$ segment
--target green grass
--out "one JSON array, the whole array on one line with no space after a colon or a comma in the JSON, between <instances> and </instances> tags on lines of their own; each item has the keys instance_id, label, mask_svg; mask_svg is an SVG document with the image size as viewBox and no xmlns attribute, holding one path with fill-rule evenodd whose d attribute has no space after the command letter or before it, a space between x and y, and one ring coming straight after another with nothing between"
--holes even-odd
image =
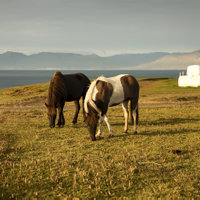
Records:
<instances>
[{"instance_id":1,"label":"green grass","mask_svg":"<svg viewBox=\"0 0 200 200\"><path fill-rule=\"evenodd\" d=\"M140 86L140 96L139 103L161 103L186 102L195 102L200 101L200 89L191 87L178 87L178 79L174 78L145 78L141 79L138 79ZM42 100L44 101L47 95L47 92L49 87L49 83L43 83L45 84L40 84L18 87L11 88L0 90L0 106L3 105L7 106L8 105L17 105L32 101Z\"/></svg>"},{"instance_id":2,"label":"green grass","mask_svg":"<svg viewBox=\"0 0 200 200\"><path fill-rule=\"evenodd\" d=\"M111 138L107 138L108 134L107 128L104 124L103 137L95 142L90 141L89 134L86 127L82 121L82 116L80 116L77 124L72 126L71 122L74 111L65 111L66 124L64 128L49 129L46 113L41 111L15 112L5 112L1 114L0 145L0 196L5 199L14 197L19 199L23 197L29 198L32 197L47 198L68 197L90 198L99 197L103 198L110 197L163 198L196 197L200 197L200 161L199 159L200 147L199 116L200 108L191 106L178 106L180 107L153 108L140 108L140 124L138 127L138 135L133 135L132 126L130 125L128 134L123 134L124 119L121 107L110 108L108 113L115 137Z\"/></svg>"},{"instance_id":3,"label":"green grass","mask_svg":"<svg viewBox=\"0 0 200 200\"><path fill-rule=\"evenodd\" d=\"M43 98L47 96L47 92L49 87L49 83L43 83L45 84L40 84L25 86L9 88L1 90L0 91L0 104L13 104L21 102L29 101L30 99Z\"/></svg>"},{"instance_id":4,"label":"green grass","mask_svg":"<svg viewBox=\"0 0 200 200\"><path fill-rule=\"evenodd\" d=\"M124 197L141 198L200 198L200 161L199 157L200 151L200 128L199 117L200 107L192 104L188 105L165 107L139 107L140 116L137 135L133 135L133 128L130 123L128 134L123 134L124 120L122 108L118 107L109 108L108 112L108 116L114 132L114 138L108 138L108 130L104 122L102 138L94 142L90 140L89 133L86 126L83 122L82 112L80 113L77 124L72 125L74 110L65 110L64 114L66 121L64 128L59 128L49 129L46 111L42 110L29 109L21 111L4 109L2 104L0 111L0 199L7 199L12 198L21 199L38 198L42 199L57 198L108 198ZM150 95L157 100L156 96L161 94L172 95L172 98L183 98L186 93L191 97L199 94L199 88L179 88L175 85L176 79L158 79L154 80L139 80L141 84L141 93L143 102L149 99ZM17 88L24 92L17 94L18 98L29 99L33 96L32 91L37 95L42 97L46 94L45 89L41 92L40 87L48 88L48 84L45 85L27 86L33 91L25 90L24 87ZM0 91L0 102L5 103L1 98L7 97L9 102L12 101L14 88ZM148 83L149 90L144 86ZM198 102L198 99L188 100ZM183 102L187 102L188 98Z\"/></svg>"},{"instance_id":5,"label":"green grass","mask_svg":"<svg viewBox=\"0 0 200 200\"><path fill-rule=\"evenodd\" d=\"M140 86L140 96L147 96L145 97L151 96L167 94L177 94L182 95L190 93L191 94L200 94L200 92L199 88L187 87L178 87L178 79L174 78L144 78L142 79L138 79ZM40 84L11 88L0 90L0 103L13 102L16 100L21 101L29 100L30 99L40 97L46 97L49 86L49 83L43 83L45 84Z\"/></svg>"},{"instance_id":6,"label":"green grass","mask_svg":"<svg viewBox=\"0 0 200 200\"><path fill-rule=\"evenodd\" d=\"M199 88L189 87L178 87L178 79L172 78L149 78L144 79L139 79L140 87L140 103L171 103L184 102L182 103L189 102L199 102L200 100L200 90Z\"/></svg>"},{"instance_id":7,"label":"green grass","mask_svg":"<svg viewBox=\"0 0 200 200\"><path fill-rule=\"evenodd\" d=\"M144 90L146 94L154 94L152 95L159 94L169 94L180 93L178 94L187 93L191 93L196 92L200 89L199 88L191 87L179 87L178 84L178 79L174 78L142 78L144 79L139 79L139 82L143 84L141 85L144 85ZM150 85L148 84L144 84L148 82L149 83L150 81Z\"/></svg>"}]
</instances>

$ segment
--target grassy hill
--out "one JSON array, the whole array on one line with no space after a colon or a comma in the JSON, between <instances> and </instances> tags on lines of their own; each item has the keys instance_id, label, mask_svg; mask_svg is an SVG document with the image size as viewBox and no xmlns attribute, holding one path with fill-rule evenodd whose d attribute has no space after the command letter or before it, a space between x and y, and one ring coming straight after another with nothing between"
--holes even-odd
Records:
<instances>
[{"instance_id":1,"label":"grassy hill","mask_svg":"<svg viewBox=\"0 0 200 200\"><path fill-rule=\"evenodd\" d=\"M147 104L167 104L180 103L199 102L200 92L199 88L195 88L189 87L184 88L178 87L178 80L175 78L146 78L142 79L138 79L140 86L140 97L139 101L140 105ZM45 84L40 84L16 87L0 90L0 108L5 107L17 108L26 109L30 106L30 107L37 106L38 109L46 109L43 106L46 99L47 93L49 87L49 83L43 83ZM73 103L66 103L66 105L73 105Z\"/></svg>"},{"instance_id":2,"label":"grassy hill","mask_svg":"<svg viewBox=\"0 0 200 200\"><path fill-rule=\"evenodd\" d=\"M77 124L73 125L71 123L74 113L72 104L67 104L64 114L66 121L64 128L58 128L50 129L44 104L49 83L0 90L0 199L17 198L86 198L112 198L121 197L144 198L200 198L200 162L199 158L200 148L199 115L200 109L198 105L200 96L200 88L178 88L176 79L161 79L138 79L141 87L140 98L140 116L138 128L138 135L134 135L131 123L127 134L123 134L124 118L121 106L109 108L108 114L114 133L114 138L108 138L108 129L104 123L102 137L94 142L90 141L88 130L83 121L82 112L80 113Z\"/></svg>"}]
</instances>

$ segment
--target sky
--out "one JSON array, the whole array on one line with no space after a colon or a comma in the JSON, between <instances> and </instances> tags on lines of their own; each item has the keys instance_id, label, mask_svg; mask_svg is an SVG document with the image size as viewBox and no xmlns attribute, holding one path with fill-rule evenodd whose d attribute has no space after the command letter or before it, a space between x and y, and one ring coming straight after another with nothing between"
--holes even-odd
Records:
<instances>
[{"instance_id":1,"label":"sky","mask_svg":"<svg viewBox=\"0 0 200 200\"><path fill-rule=\"evenodd\" d=\"M96 54L100 56L108 56L117 54L136 53L165 52L192 52L200 49L200 0L0 0L0 53L4 53L8 51L20 52L28 55L43 52L56 52L88 54Z\"/></svg>"}]
</instances>

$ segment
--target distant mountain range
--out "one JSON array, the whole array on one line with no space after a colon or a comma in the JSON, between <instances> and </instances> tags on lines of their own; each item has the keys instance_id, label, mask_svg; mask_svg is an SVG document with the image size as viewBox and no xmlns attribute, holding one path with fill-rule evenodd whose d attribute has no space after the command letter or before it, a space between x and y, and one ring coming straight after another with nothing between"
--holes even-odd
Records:
<instances>
[{"instance_id":1,"label":"distant mountain range","mask_svg":"<svg viewBox=\"0 0 200 200\"><path fill-rule=\"evenodd\" d=\"M188 65L200 64L200 50L189 53L169 53L161 52L141 54L126 54L116 55L108 57L101 57L95 54L89 55L85 55L70 53L58 53L44 52L28 56L24 54L15 52L7 52L0 55L0 70L39 70L41 69L46 70L50 69L57 70L111 70L128 69L132 70L136 69L139 70L162 69L186 69Z\"/></svg>"}]
</instances>

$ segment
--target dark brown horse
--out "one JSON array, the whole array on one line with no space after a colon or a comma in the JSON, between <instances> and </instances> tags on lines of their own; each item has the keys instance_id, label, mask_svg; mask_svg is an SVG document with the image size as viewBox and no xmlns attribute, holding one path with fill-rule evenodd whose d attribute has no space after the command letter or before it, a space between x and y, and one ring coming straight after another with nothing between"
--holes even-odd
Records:
<instances>
[{"instance_id":1,"label":"dark brown horse","mask_svg":"<svg viewBox=\"0 0 200 200\"><path fill-rule=\"evenodd\" d=\"M63 108L65 104L65 101L69 102L74 101L75 106L76 110L74 118L72 122L72 123L76 123L80 107L79 101L82 96L83 102L83 106L84 104L84 99L90 83L90 81L84 74L80 73L63 75L61 72L56 71L52 79L51 78L50 86L48 92L47 99L47 103L45 103L47 110L49 122L49 126L52 128L55 127L55 122L57 111L56 109L58 109L59 117L57 125L60 127L64 127L65 121L63 113ZM85 121L85 115L84 106L83 108L83 113L84 119Z\"/></svg>"},{"instance_id":2,"label":"dark brown horse","mask_svg":"<svg viewBox=\"0 0 200 200\"><path fill-rule=\"evenodd\" d=\"M121 103L124 111L125 121L124 133L128 132L128 103L130 99L130 106L132 123L134 123L134 133L137 134L137 129L136 125L138 121L138 108L139 88L139 84L133 76L129 75L119 75L117 76L108 78L100 77L93 81L88 90L85 99L84 107L87 114L86 122L90 135L92 141L96 140L96 136L99 137L102 133L102 124L105 119L107 125L111 136L113 136L113 130L109 122L106 114L109 107L117 105ZM99 113L101 113L99 129L95 137L95 135L98 122Z\"/></svg>"}]
</instances>

